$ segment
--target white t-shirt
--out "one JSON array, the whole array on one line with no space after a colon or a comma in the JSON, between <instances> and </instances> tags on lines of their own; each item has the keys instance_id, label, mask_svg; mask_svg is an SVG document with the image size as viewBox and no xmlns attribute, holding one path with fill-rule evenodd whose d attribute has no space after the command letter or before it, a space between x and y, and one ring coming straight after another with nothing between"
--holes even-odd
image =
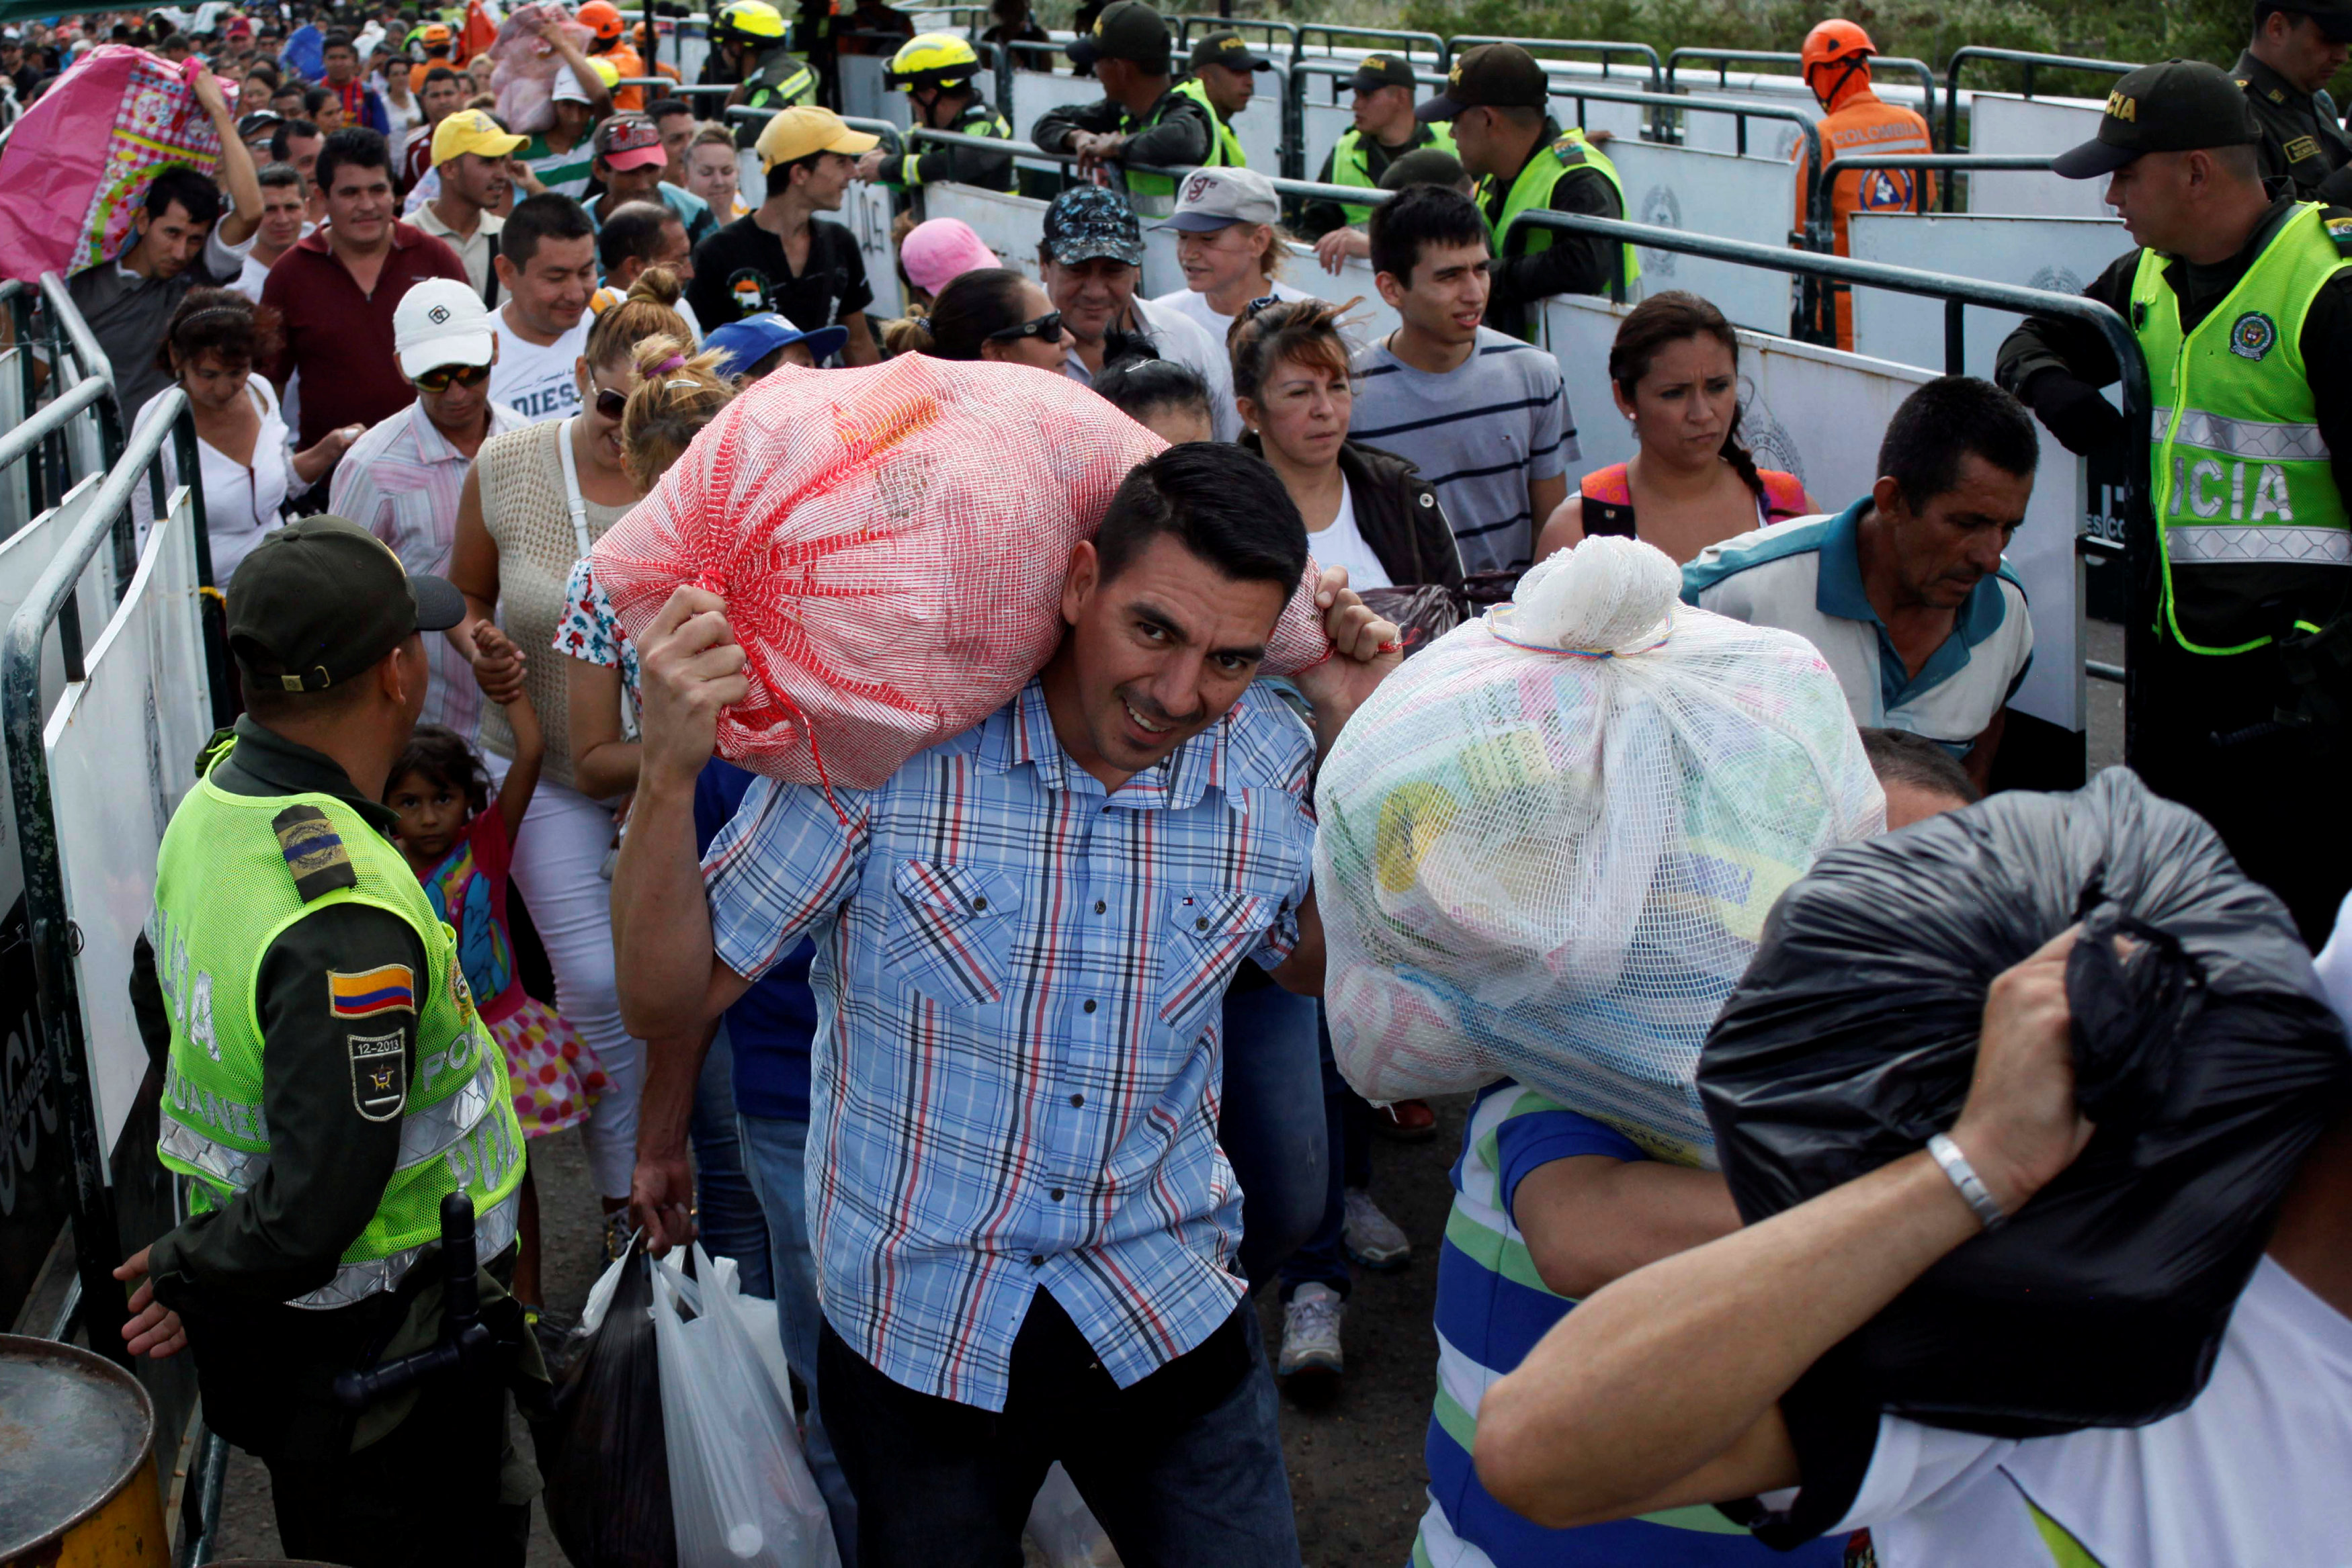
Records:
<instances>
[{"instance_id":1,"label":"white t-shirt","mask_svg":"<svg viewBox=\"0 0 2352 1568\"><path fill-rule=\"evenodd\" d=\"M512 408L527 423L565 418L580 411L581 402L576 377L576 363L583 351L593 318L584 312L579 323L552 344L543 346L528 342L508 324L508 306L492 314L499 352L488 386L489 402Z\"/></svg>"},{"instance_id":2,"label":"white t-shirt","mask_svg":"<svg viewBox=\"0 0 2352 1568\"><path fill-rule=\"evenodd\" d=\"M1223 349L1228 343L1228 333L1235 317L1217 311L1210 303L1207 295L1188 289L1179 289L1152 298L1150 302L1154 308L1166 308L1182 314L1202 329L1217 347ZM1277 279L1272 282L1270 291L1275 298L1286 301L1316 298Z\"/></svg>"},{"instance_id":3,"label":"white t-shirt","mask_svg":"<svg viewBox=\"0 0 2352 1568\"><path fill-rule=\"evenodd\" d=\"M1853 1506L1828 1535L1869 1527L1881 1568L1962 1568L2095 1563L2113 1568L2253 1568L2263 1563L2326 1568L2352 1562L2352 1322L2266 1257L2237 1302L2208 1385L2186 1411L2140 1428L2099 1428L2026 1441L1993 1438L1882 1416L1874 1454Z\"/></svg>"},{"instance_id":4,"label":"white t-shirt","mask_svg":"<svg viewBox=\"0 0 2352 1568\"><path fill-rule=\"evenodd\" d=\"M1393 586L1378 557L1360 530L1352 503L1352 490L1343 476L1340 501L1334 520L1323 529L1308 533L1309 551L1318 567L1341 566L1348 570L1349 586L1359 591Z\"/></svg>"},{"instance_id":5,"label":"white t-shirt","mask_svg":"<svg viewBox=\"0 0 2352 1568\"><path fill-rule=\"evenodd\" d=\"M246 391L261 420L248 466L200 438L197 443L205 519L215 583L224 585L263 535L282 526L286 499L299 487L290 467L291 435L268 382L257 372L247 379ZM152 523L152 500L146 485L134 488L132 508L142 541ZM162 449L167 491L180 484L175 444L167 441ZM163 394L159 393L140 411L133 431L155 415Z\"/></svg>"}]
</instances>

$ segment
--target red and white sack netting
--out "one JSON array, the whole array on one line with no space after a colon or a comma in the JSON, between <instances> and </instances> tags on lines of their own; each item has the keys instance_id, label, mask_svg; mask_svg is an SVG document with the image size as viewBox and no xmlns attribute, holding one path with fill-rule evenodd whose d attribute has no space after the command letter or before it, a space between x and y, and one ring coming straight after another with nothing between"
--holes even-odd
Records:
<instances>
[{"instance_id":1,"label":"red and white sack netting","mask_svg":"<svg viewBox=\"0 0 2352 1568\"><path fill-rule=\"evenodd\" d=\"M719 594L747 657L751 695L719 719L718 754L753 771L788 782L874 788L917 752L971 727L1011 699L1050 658L1065 632L1059 603L1073 545L1094 535L1120 481L1166 444L1075 381L1031 368L902 355L875 368L776 371L745 392L701 433L650 494L594 546L593 571L627 634L640 642L675 589L690 582ZM1312 603L1313 564L1274 633L1265 671L1283 674L1317 663L1329 649Z\"/></svg>"}]
</instances>

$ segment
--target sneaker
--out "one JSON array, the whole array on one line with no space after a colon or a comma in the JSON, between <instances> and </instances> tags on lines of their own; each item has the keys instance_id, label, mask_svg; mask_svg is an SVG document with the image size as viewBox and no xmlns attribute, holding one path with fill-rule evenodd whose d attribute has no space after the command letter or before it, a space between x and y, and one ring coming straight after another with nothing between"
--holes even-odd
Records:
<instances>
[{"instance_id":1,"label":"sneaker","mask_svg":"<svg viewBox=\"0 0 2352 1568\"><path fill-rule=\"evenodd\" d=\"M1407 1099L1372 1107L1374 1131L1392 1142L1421 1143L1430 1141L1437 1134L1434 1112L1424 1099Z\"/></svg>"},{"instance_id":2,"label":"sneaker","mask_svg":"<svg viewBox=\"0 0 2352 1568\"><path fill-rule=\"evenodd\" d=\"M1358 1187L1346 1190L1344 1200L1343 1243L1349 1257L1360 1265L1376 1271L1389 1271L1403 1268L1412 1259L1412 1245L1402 1230L1377 1207L1368 1191Z\"/></svg>"},{"instance_id":3,"label":"sneaker","mask_svg":"<svg viewBox=\"0 0 2352 1568\"><path fill-rule=\"evenodd\" d=\"M1337 1291L1323 1284L1309 1282L1300 1285L1285 1306L1277 1374L1286 1384L1304 1385L1336 1384L1344 1369L1340 1333L1346 1301Z\"/></svg>"}]
</instances>

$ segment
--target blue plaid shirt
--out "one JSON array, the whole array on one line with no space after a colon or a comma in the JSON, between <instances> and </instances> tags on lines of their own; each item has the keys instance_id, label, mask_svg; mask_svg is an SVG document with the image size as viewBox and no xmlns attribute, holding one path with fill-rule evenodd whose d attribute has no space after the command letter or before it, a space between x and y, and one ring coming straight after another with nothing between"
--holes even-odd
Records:
<instances>
[{"instance_id":1,"label":"blue plaid shirt","mask_svg":"<svg viewBox=\"0 0 2352 1568\"><path fill-rule=\"evenodd\" d=\"M1227 1268L1240 1233L1241 1197L1218 1143L1223 992L1244 956L1274 967L1294 946L1312 862L1311 737L1277 696L1254 686L1223 721L1111 793L1068 758L1055 736L1039 681L1013 702L968 733L917 755L877 789L834 791L760 781L704 859L717 956L740 975L757 978L810 934L818 1010L806 1183L825 1318L851 1348L902 1386L994 1411L1005 1405L1012 1345L1038 1287L1050 1290L1123 1387L1199 1344L1235 1310L1244 1283Z\"/></svg>"}]
</instances>

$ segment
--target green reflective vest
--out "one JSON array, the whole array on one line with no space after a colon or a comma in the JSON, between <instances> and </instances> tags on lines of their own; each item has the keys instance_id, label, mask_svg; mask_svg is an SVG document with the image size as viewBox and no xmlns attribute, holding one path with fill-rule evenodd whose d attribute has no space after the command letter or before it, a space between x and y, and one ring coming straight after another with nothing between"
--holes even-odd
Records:
<instances>
[{"instance_id":1,"label":"green reflective vest","mask_svg":"<svg viewBox=\"0 0 2352 1568\"><path fill-rule=\"evenodd\" d=\"M1131 204L1140 216L1164 215L1172 210L1176 186L1174 176L1126 171L1123 175ZM1159 124L1168 112L1169 100L1184 92L1181 87L1166 95L1154 107L1149 119L1138 120L1122 110L1119 127L1121 134L1131 137ZM1209 158L1213 163L1219 153L1214 131L1223 129L1212 111L1213 134Z\"/></svg>"},{"instance_id":2,"label":"green reflective vest","mask_svg":"<svg viewBox=\"0 0 2352 1568\"><path fill-rule=\"evenodd\" d=\"M1352 127L1341 134L1333 150L1331 161L1332 183L1363 189L1378 189L1378 182L1370 172L1370 141ZM1419 133L1410 151L1432 148L1452 154L1459 153L1449 127L1441 121L1419 127ZM1360 226L1368 222L1371 210L1370 204L1340 204L1346 224Z\"/></svg>"},{"instance_id":3,"label":"green reflective vest","mask_svg":"<svg viewBox=\"0 0 2352 1568\"><path fill-rule=\"evenodd\" d=\"M1011 126L1002 114L984 101L976 100L963 110L949 129L958 134L1009 141L1013 139ZM919 162L924 144L908 142L904 155L894 161L898 164L899 178L892 182L910 190L925 183ZM951 149L955 152L969 152L963 149Z\"/></svg>"},{"instance_id":4,"label":"green reflective vest","mask_svg":"<svg viewBox=\"0 0 2352 1568\"><path fill-rule=\"evenodd\" d=\"M816 103L819 82L814 72L806 63L780 47L762 52L750 78L743 100L744 107L774 110ZM736 138L739 148L751 149L764 125L764 120L746 120L736 127Z\"/></svg>"},{"instance_id":5,"label":"green reflective vest","mask_svg":"<svg viewBox=\"0 0 2352 1568\"><path fill-rule=\"evenodd\" d=\"M1219 114L1208 97L1204 85L1196 78L1187 79L1174 88L1173 91L1196 102L1208 117L1213 131L1211 149L1202 166L1247 166L1244 152L1236 134Z\"/></svg>"},{"instance_id":6,"label":"green reflective vest","mask_svg":"<svg viewBox=\"0 0 2352 1568\"><path fill-rule=\"evenodd\" d=\"M2306 203L2279 227L2236 287L2189 332L2182 333L2176 293L2164 278L2167 259L2143 248L2131 290L2132 322L2148 365L2154 404L2151 487L2163 562L2162 627L2187 651L2211 655L2246 652L2272 642L2278 616L2263 604L2337 591L2336 573L2315 579L2315 569L2352 567L2352 518L2336 482L2300 350L2300 334L2314 296L2352 254L2352 215L2330 215Z\"/></svg>"},{"instance_id":7,"label":"green reflective vest","mask_svg":"<svg viewBox=\"0 0 2352 1568\"><path fill-rule=\"evenodd\" d=\"M493 1257L513 1239L524 1151L500 1049L478 1019L457 956L454 934L440 921L404 857L347 803L323 793L251 798L229 793L205 779L183 800L162 841L150 936L171 1027L158 1154L165 1166L191 1178L191 1210L208 1213L257 1182L271 1155L263 1106L264 1050L257 1004L261 965L278 935L308 914L333 904L361 904L390 911L417 931L429 961L421 977L397 964L348 976L331 972L319 1004L347 1023L354 1107L368 1121L401 1120L400 1160L368 1224L345 1252L334 1280L290 1304L319 1309L346 1305L394 1285L425 1244L438 1241L440 1200L461 1187L475 1200L478 1256ZM332 852L338 839L358 882L304 900L291 868L299 858ZM411 1080L397 1028L404 1011L415 1014L415 1071Z\"/></svg>"},{"instance_id":8,"label":"green reflective vest","mask_svg":"<svg viewBox=\"0 0 2352 1568\"><path fill-rule=\"evenodd\" d=\"M1549 208L1556 185L1576 169L1588 166L1598 172L1617 193L1622 213L1629 211L1621 177L1612 162L1577 129L1570 129L1547 148L1539 148L1520 172L1507 196L1499 216L1489 218L1490 238L1497 256L1506 254L1503 246L1516 218L1526 211ZM1513 255L1533 254L1549 248L1554 241L1554 230L1532 226L1521 230ZM1633 246L1622 246L1622 269L1629 296L1641 273ZM1493 183L1491 177L1481 180L1476 195L1482 214L1492 202Z\"/></svg>"}]
</instances>

